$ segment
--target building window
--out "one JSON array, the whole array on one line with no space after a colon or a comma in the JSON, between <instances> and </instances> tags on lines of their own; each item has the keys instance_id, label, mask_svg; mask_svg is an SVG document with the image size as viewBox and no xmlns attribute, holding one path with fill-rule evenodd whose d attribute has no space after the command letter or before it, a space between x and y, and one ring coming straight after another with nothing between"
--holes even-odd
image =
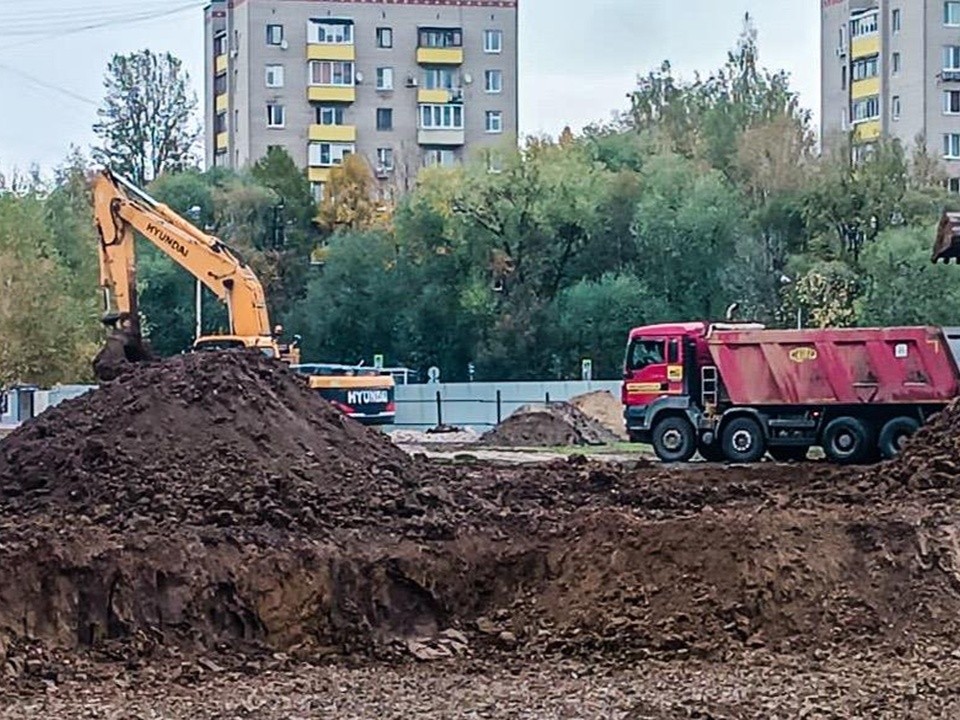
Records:
<instances>
[{"instance_id":1,"label":"building window","mask_svg":"<svg viewBox=\"0 0 960 720\"><path fill-rule=\"evenodd\" d=\"M943 94L943 110L944 114L960 114L960 90L955 91L945 91Z\"/></svg>"},{"instance_id":2,"label":"building window","mask_svg":"<svg viewBox=\"0 0 960 720\"><path fill-rule=\"evenodd\" d=\"M850 33L852 38L860 37L867 35L876 34L878 30L878 15L876 11L872 11L871 13L857 18L851 21L851 29Z\"/></svg>"},{"instance_id":3,"label":"building window","mask_svg":"<svg viewBox=\"0 0 960 720\"><path fill-rule=\"evenodd\" d=\"M874 56L867 58L854 61L852 68L852 77L853 81L857 81L879 76L879 60L878 56Z\"/></svg>"},{"instance_id":4,"label":"building window","mask_svg":"<svg viewBox=\"0 0 960 720\"><path fill-rule=\"evenodd\" d=\"M284 106L279 104L267 104L267 127L272 128L283 128L285 123L285 117Z\"/></svg>"},{"instance_id":5,"label":"building window","mask_svg":"<svg viewBox=\"0 0 960 720\"><path fill-rule=\"evenodd\" d=\"M841 87L842 91L847 89L847 65L843 65L841 69Z\"/></svg>"},{"instance_id":6,"label":"building window","mask_svg":"<svg viewBox=\"0 0 960 720\"><path fill-rule=\"evenodd\" d=\"M376 28L376 43L378 48L393 48L393 41L392 28L386 27Z\"/></svg>"},{"instance_id":7,"label":"building window","mask_svg":"<svg viewBox=\"0 0 960 720\"><path fill-rule=\"evenodd\" d=\"M328 167L341 165L347 157L355 153L355 145L351 143L318 143L314 142L309 144L308 152L309 162L309 166L315 166Z\"/></svg>"},{"instance_id":8,"label":"building window","mask_svg":"<svg viewBox=\"0 0 960 720\"><path fill-rule=\"evenodd\" d=\"M462 33L460 29L428 28L421 28L419 32L419 47L434 48L462 47Z\"/></svg>"},{"instance_id":9,"label":"building window","mask_svg":"<svg viewBox=\"0 0 960 720\"><path fill-rule=\"evenodd\" d=\"M322 21L312 20L308 23L307 34L307 40L309 44L345 44L352 45L354 41L352 21L333 22L328 20Z\"/></svg>"},{"instance_id":10,"label":"building window","mask_svg":"<svg viewBox=\"0 0 960 720\"><path fill-rule=\"evenodd\" d=\"M952 2L944 2L944 25L953 27L960 26L960 2L950 1Z\"/></svg>"},{"instance_id":11,"label":"building window","mask_svg":"<svg viewBox=\"0 0 960 720\"><path fill-rule=\"evenodd\" d=\"M223 73L214 77L214 95L222 95L228 92L227 78L227 74Z\"/></svg>"},{"instance_id":12,"label":"building window","mask_svg":"<svg viewBox=\"0 0 960 720\"><path fill-rule=\"evenodd\" d=\"M392 109L388 108L378 108L376 114L376 122L377 130L386 131L393 129L393 118Z\"/></svg>"},{"instance_id":13,"label":"building window","mask_svg":"<svg viewBox=\"0 0 960 720\"><path fill-rule=\"evenodd\" d=\"M284 30L283 25L277 24L268 24L266 27L266 44L271 45L278 46L282 44L284 39Z\"/></svg>"},{"instance_id":14,"label":"building window","mask_svg":"<svg viewBox=\"0 0 960 720\"><path fill-rule=\"evenodd\" d=\"M342 61L310 61L310 84L316 86L352 86L354 82L354 63Z\"/></svg>"},{"instance_id":15,"label":"building window","mask_svg":"<svg viewBox=\"0 0 960 720\"><path fill-rule=\"evenodd\" d=\"M226 33L221 33L214 37L213 43L215 56L221 56L227 54L227 37Z\"/></svg>"},{"instance_id":16,"label":"building window","mask_svg":"<svg viewBox=\"0 0 960 720\"><path fill-rule=\"evenodd\" d=\"M394 170L394 154L392 148L377 148L377 171L388 172Z\"/></svg>"},{"instance_id":17,"label":"building window","mask_svg":"<svg viewBox=\"0 0 960 720\"><path fill-rule=\"evenodd\" d=\"M946 71L960 71L960 46L945 46L943 50L943 69Z\"/></svg>"},{"instance_id":18,"label":"building window","mask_svg":"<svg viewBox=\"0 0 960 720\"><path fill-rule=\"evenodd\" d=\"M891 23L892 33L896 34L901 31L901 9L896 8L891 11Z\"/></svg>"},{"instance_id":19,"label":"building window","mask_svg":"<svg viewBox=\"0 0 960 720\"><path fill-rule=\"evenodd\" d=\"M845 108L841 108L841 117L840 122L841 130L845 131L849 128L848 124L847 109Z\"/></svg>"},{"instance_id":20,"label":"building window","mask_svg":"<svg viewBox=\"0 0 960 720\"><path fill-rule=\"evenodd\" d=\"M323 201L325 193L325 183L321 182L311 182L311 191L315 202L319 203Z\"/></svg>"},{"instance_id":21,"label":"building window","mask_svg":"<svg viewBox=\"0 0 960 720\"><path fill-rule=\"evenodd\" d=\"M453 166L456 162L456 156L453 150L447 149L427 149L424 153L424 166L428 167L437 166L446 167Z\"/></svg>"},{"instance_id":22,"label":"building window","mask_svg":"<svg viewBox=\"0 0 960 720\"><path fill-rule=\"evenodd\" d=\"M426 89L453 89L459 87L460 83L458 70L447 68L429 68L424 71L423 87Z\"/></svg>"},{"instance_id":23,"label":"building window","mask_svg":"<svg viewBox=\"0 0 960 720\"><path fill-rule=\"evenodd\" d=\"M381 67L377 69L376 86L377 90L393 90L393 67Z\"/></svg>"},{"instance_id":24,"label":"building window","mask_svg":"<svg viewBox=\"0 0 960 720\"><path fill-rule=\"evenodd\" d=\"M284 65L267 65L265 69L265 79L266 87L271 88L282 88L284 85Z\"/></svg>"},{"instance_id":25,"label":"building window","mask_svg":"<svg viewBox=\"0 0 960 720\"><path fill-rule=\"evenodd\" d=\"M335 126L339 126L344 124L344 109L340 106L326 106L322 105L316 108L316 120L318 125Z\"/></svg>"},{"instance_id":26,"label":"building window","mask_svg":"<svg viewBox=\"0 0 960 720\"><path fill-rule=\"evenodd\" d=\"M893 96L891 100L891 115L893 120L899 120L901 113L901 100L900 96Z\"/></svg>"},{"instance_id":27,"label":"building window","mask_svg":"<svg viewBox=\"0 0 960 720\"><path fill-rule=\"evenodd\" d=\"M484 35L484 52L489 53L502 53L503 37L503 32L500 30L485 30Z\"/></svg>"},{"instance_id":28,"label":"building window","mask_svg":"<svg viewBox=\"0 0 960 720\"><path fill-rule=\"evenodd\" d=\"M892 55L892 71L894 75L899 74L901 69L901 52L894 52Z\"/></svg>"},{"instance_id":29,"label":"building window","mask_svg":"<svg viewBox=\"0 0 960 720\"><path fill-rule=\"evenodd\" d=\"M487 171L492 174L498 174L502 172L503 168L503 159L500 153L492 150L487 153L486 157Z\"/></svg>"},{"instance_id":30,"label":"building window","mask_svg":"<svg viewBox=\"0 0 960 720\"><path fill-rule=\"evenodd\" d=\"M486 132L491 133L502 133L502 111L486 111Z\"/></svg>"},{"instance_id":31,"label":"building window","mask_svg":"<svg viewBox=\"0 0 960 720\"><path fill-rule=\"evenodd\" d=\"M953 133L943 135L944 157L950 159L960 159L960 133Z\"/></svg>"},{"instance_id":32,"label":"building window","mask_svg":"<svg viewBox=\"0 0 960 720\"><path fill-rule=\"evenodd\" d=\"M854 123L872 120L880 117L880 102L878 96L873 96L853 102L852 118Z\"/></svg>"},{"instance_id":33,"label":"building window","mask_svg":"<svg viewBox=\"0 0 960 720\"><path fill-rule=\"evenodd\" d=\"M485 73L485 89L487 93L502 93L502 83L503 79L501 70L487 70Z\"/></svg>"},{"instance_id":34,"label":"building window","mask_svg":"<svg viewBox=\"0 0 960 720\"><path fill-rule=\"evenodd\" d=\"M215 115L214 129L216 134L219 134L227 131L227 112L222 112Z\"/></svg>"},{"instance_id":35,"label":"building window","mask_svg":"<svg viewBox=\"0 0 960 720\"><path fill-rule=\"evenodd\" d=\"M947 187L950 192L956 194L960 194L960 178L949 178L947 182Z\"/></svg>"},{"instance_id":36,"label":"building window","mask_svg":"<svg viewBox=\"0 0 960 720\"><path fill-rule=\"evenodd\" d=\"M440 105L429 105L425 104L420 106L420 129L453 129L458 130L463 129L463 106L454 104Z\"/></svg>"}]
</instances>

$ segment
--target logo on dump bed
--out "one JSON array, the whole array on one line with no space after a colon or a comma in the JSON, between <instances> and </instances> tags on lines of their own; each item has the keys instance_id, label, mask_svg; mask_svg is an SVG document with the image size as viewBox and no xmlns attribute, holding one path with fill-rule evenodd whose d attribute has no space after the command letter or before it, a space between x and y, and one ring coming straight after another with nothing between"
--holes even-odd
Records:
<instances>
[{"instance_id":1,"label":"logo on dump bed","mask_svg":"<svg viewBox=\"0 0 960 720\"><path fill-rule=\"evenodd\" d=\"M817 350L812 347L798 347L790 351L789 356L792 361L796 363L801 363L816 360L818 356Z\"/></svg>"}]
</instances>

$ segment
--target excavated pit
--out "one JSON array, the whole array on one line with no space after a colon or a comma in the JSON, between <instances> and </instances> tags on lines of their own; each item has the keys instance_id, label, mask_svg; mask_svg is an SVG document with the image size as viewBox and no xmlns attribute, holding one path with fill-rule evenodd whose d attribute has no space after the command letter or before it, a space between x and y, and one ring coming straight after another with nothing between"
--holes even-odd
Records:
<instances>
[{"instance_id":1,"label":"excavated pit","mask_svg":"<svg viewBox=\"0 0 960 720\"><path fill-rule=\"evenodd\" d=\"M145 655L155 646L247 654L268 650L308 658L339 656L442 658L465 653L564 654L596 659L728 658L757 649L793 654L840 647L901 654L926 643L949 648L960 629L960 500L955 476L942 469L935 482L911 481L925 452L938 452L937 468L957 461L954 408L917 435L900 461L863 473L816 464L667 468L602 464L577 457L532 467L492 467L479 462L434 463L401 454L384 436L340 416L293 374L256 355L199 354L148 365L39 416L0 443L0 568L0 651L14 674L28 672L16 659L27 643L66 651L124 644Z\"/></svg>"}]
</instances>

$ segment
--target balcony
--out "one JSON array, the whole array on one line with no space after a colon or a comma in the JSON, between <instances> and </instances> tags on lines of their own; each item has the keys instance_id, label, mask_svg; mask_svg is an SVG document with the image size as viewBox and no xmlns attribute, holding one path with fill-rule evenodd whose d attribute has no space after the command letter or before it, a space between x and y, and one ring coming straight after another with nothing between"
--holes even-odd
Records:
<instances>
[{"instance_id":1,"label":"balcony","mask_svg":"<svg viewBox=\"0 0 960 720\"><path fill-rule=\"evenodd\" d=\"M422 145L441 146L461 146L465 144L465 131L462 129L447 129L443 128L431 129L421 129L418 130L418 143Z\"/></svg>"},{"instance_id":2,"label":"balcony","mask_svg":"<svg viewBox=\"0 0 960 720\"><path fill-rule=\"evenodd\" d=\"M459 103L463 103L463 91L458 87L453 89L422 89L418 90L418 103L423 104L436 104Z\"/></svg>"},{"instance_id":3,"label":"balcony","mask_svg":"<svg viewBox=\"0 0 960 720\"><path fill-rule=\"evenodd\" d=\"M462 65L464 60L463 47L446 47L442 48L432 47L420 47L417 51L417 60L418 64L431 65Z\"/></svg>"},{"instance_id":4,"label":"balcony","mask_svg":"<svg viewBox=\"0 0 960 720\"><path fill-rule=\"evenodd\" d=\"M309 128L309 141L336 142L340 142L351 143L356 141L356 126L352 125L326 125L312 124Z\"/></svg>"},{"instance_id":5,"label":"balcony","mask_svg":"<svg viewBox=\"0 0 960 720\"><path fill-rule=\"evenodd\" d=\"M881 47L880 36L877 32L872 34L861 36L854 38L851 43L851 55L852 59L856 59L879 54Z\"/></svg>"},{"instance_id":6,"label":"balcony","mask_svg":"<svg viewBox=\"0 0 960 720\"><path fill-rule=\"evenodd\" d=\"M853 139L855 143L861 143L872 142L878 139L881 134L881 120L875 119L857 123L854 127L853 134Z\"/></svg>"},{"instance_id":7,"label":"balcony","mask_svg":"<svg viewBox=\"0 0 960 720\"><path fill-rule=\"evenodd\" d=\"M306 52L307 60L326 60L355 61L356 57L356 53L355 46L351 44L335 44L323 43L321 44L308 44Z\"/></svg>"},{"instance_id":8,"label":"balcony","mask_svg":"<svg viewBox=\"0 0 960 720\"><path fill-rule=\"evenodd\" d=\"M227 149L228 147L229 136L227 132L216 133L215 146L217 150Z\"/></svg>"},{"instance_id":9,"label":"balcony","mask_svg":"<svg viewBox=\"0 0 960 720\"><path fill-rule=\"evenodd\" d=\"M308 89L308 101L313 102L336 102L351 103L355 101L356 97L356 89L352 86L310 86Z\"/></svg>"},{"instance_id":10,"label":"balcony","mask_svg":"<svg viewBox=\"0 0 960 720\"><path fill-rule=\"evenodd\" d=\"M308 170L308 178L309 182L317 182L324 183L328 182L333 168L327 167L310 167Z\"/></svg>"},{"instance_id":11,"label":"balcony","mask_svg":"<svg viewBox=\"0 0 960 720\"><path fill-rule=\"evenodd\" d=\"M880 81L879 77L873 77L854 81L851 85L851 99L858 100L865 97L880 95Z\"/></svg>"},{"instance_id":12,"label":"balcony","mask_svg":"<svg viewBox=\"0 0 960 720\"><path fill-rule=\"evenodd\" d=\"M215 104L215 109L217 113L219 113L227 111L229 106L229 100L227 94L216 95Z\"/></svg>"},{"instance_id":13,"label":"balcony","mask_svg":"<svg viewBox=\"0 0 960 720\"><path fill-rule=\"evenodd\" d=\"M216 56L215 61L215 74L220 74L226 72L228 68L228 56L225 54Z\"/></svg>"}]
</instances>

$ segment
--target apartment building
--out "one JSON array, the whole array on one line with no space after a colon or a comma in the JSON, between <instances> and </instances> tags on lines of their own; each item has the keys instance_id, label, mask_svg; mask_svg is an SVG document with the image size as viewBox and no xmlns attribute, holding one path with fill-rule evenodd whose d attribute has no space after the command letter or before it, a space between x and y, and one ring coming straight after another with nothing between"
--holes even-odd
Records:
<instances>
[{"instance_id":1,"label":"apartment building","mask_svg":"<svg viewBox=\"0 0 960 720\"><path fill-rule=\"evenodd\" d=\"M940 157L950 176L950 188L960 193L960 0L822 0L821 46L822 50L822 144L828 150L848 135L852 139L855 160L881 137L895 137L911 148L918 137L924 138L930 153Z\"/></svg>"},{"instance_id":2,"label":"apartment building","mask_svg":"<svg viewBox=\"0 0 960 720\"><path fill-rule=\"evenodd\" d=\"M207 166L238 168L257 161L272 146L281 146L307 171L317 197L321 197L331 170L350 154L361 153L381 183L407 188L421 166L454 164L482 154L495 163L495 149L516 146L518 110L517 67L517 0L214 0L205 9L206 64L205 133Z\"/></svg>"}]
</instances>

